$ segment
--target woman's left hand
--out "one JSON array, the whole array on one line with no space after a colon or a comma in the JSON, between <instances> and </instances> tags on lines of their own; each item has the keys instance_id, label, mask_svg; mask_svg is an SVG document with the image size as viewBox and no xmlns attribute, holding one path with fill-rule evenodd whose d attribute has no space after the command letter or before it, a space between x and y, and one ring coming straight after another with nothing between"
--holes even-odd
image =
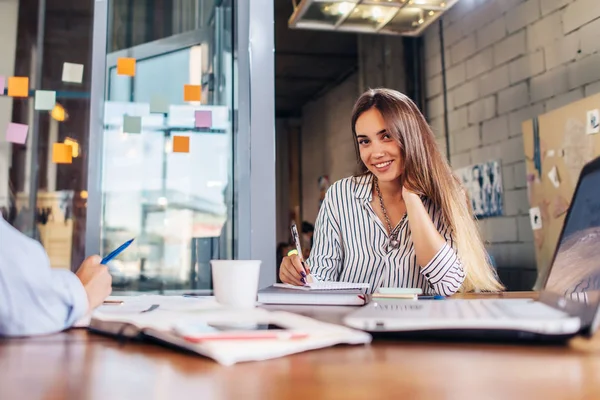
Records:
<instances>
[{"instance_id":1,"label":"woman's left hand","mask_svg":"<svg viewBox=\"0 0 600 400\"><path fill-rule=\"evenodd\" d=\"M402 189L402 195L404 200L406 201L407 199L414 198L419 198L419 195L413 192L410 189L409 190L405 184Z\"/></svg>"}]
</instances>

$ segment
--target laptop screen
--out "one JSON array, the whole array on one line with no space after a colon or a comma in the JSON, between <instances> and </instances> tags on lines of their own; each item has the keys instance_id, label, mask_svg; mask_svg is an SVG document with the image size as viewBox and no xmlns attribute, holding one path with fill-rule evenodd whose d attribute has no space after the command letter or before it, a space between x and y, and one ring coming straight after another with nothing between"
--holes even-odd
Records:
<instances>
[{"instance_id":1,"label":"laptop screen","mask_svg":"<svg viewBox=\"0 0 600 400\"><path fill-rule=\"evenodd\" d=\"M566 218L557 251L545 289L569 298L585 303L594 308L600 303L600 170L596 169L582 177L569 212Z\"/></svg>"}]
</instances>

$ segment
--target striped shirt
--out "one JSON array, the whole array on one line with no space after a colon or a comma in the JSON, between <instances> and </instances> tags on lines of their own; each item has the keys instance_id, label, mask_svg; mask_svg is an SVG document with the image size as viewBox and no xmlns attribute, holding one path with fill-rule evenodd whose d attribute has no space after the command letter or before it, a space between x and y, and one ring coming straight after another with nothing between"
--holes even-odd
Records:
<instances>
[{"instance_id":1,"label":"striped shirt","mask_svg":"<svg viewBox=\"0 0 600 400\"><path fill-rule=\"evenodd\" d=\"M445 238L446 243L425 267L418 265L407 216L400 220L398 238L400 245L398 249L388 249L389 236L385 227L371 207L373 175L368 174L358 177L345 178L334 183L327 192L318 214L314 235L314 245L307 261L311 268L311 273L317 280L369 283L371 293L380 287L422 288L425 294L438 294L448 296L455 293L460 287L465 277L464 270L455 250L451 230L444 220L441 211L427 197L422 197L423 203L439 233Z\"/></svg>"}]
</instances>

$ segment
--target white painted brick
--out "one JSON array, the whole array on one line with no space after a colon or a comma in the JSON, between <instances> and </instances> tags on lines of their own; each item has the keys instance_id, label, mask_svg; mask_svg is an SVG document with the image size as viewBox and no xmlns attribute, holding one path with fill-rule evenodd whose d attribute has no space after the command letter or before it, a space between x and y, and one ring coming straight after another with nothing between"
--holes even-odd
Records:
<instances>
[{"instance_id":1,"label":"white painted brick","mask_svg":"<svg viewBox=\"0 0 600 400\"><path fill-rule=\"evenodd\" d=\"M546 102L545 107L547 112L557 109L583 98L583 92L584 94L583 88L579 88L569 92L555 97Z\"/></svg>"},{"instance_id":2,"label":"white painted brick","mask_svg":"<svg viewBox=\"0 0 600 400\"><path fill-rule=\"evenodd\" d=\"M547 99L554 96L568 91L568 81L567 68L563 66L563 67L556 68L530 80L531 100L533 103Z\"/></svg>"},{"instance_id":3,"label":"white painted brick","mask_svg":"<svg viewBox=\"0 0 600 400\"><path fill-rule=\"evenodd\" d=\"M528 213L529 207L528 199L527 194L527 189L519 189L515 190L510 190L504 192L505 215L512 216L520 215L524 215Z\"/></svg>"},{"instance_id":4,"label":"white painted brick","mask_svg":"<svg viewBox=\"0 0 600 400\"><path fill-rule=\"evenodd\" d=\"M492 144L494 145L489 145L481 147L477 149L473 149L471 152L471 163L476 164L492 160L502 160L502 152L501 146L497 144Z\"/></svg>"},{"instance_id":5,"label":"white painted brick","mask_svg":"<svg viewBox=\"0 0 600 400\"><path fill-rule=\"evenodd\" d=\"M527 1L508 11L506 15L506 25L509 34L513 33L537 20L541 16L540 5L540 0L527 0Z\"/></svg>"},{"instance_id":6,"label":"white painted brick","mask_svg":"<svg viewBox=\"0 0 600 400\"><path fill-rule=\"evenodd\" d=\"M532 24L527 27L527 39L529 51L535 50L562 37L562 32L561 25L562 27L561 12L557 12L546 16L540 20Z\"/></svg>"},{"instance_id":7,"label":"white painted brick","mask_svg":"<svg viewBox=\"0 0 600 400\"><path fill-rule=\"evenodd\" d=\"M493 48L489 48L480 52L476 55L466 61L466 76L468 80L492 69L494 65L493 56Z\"/></svg>"},{"instance_id":8,"label":"white painted brick","mask_svg":"<svg viewBox=\"0 0 600 400\"><path fill-rule=\"evenodd\" d=\"M478 84L478 80L474 80L466 83L461 86L457 87L453 92L453 103L455 107L459 107L463 105L467 104L475 100L479 97Z\"/></svg>"},{"instance_id":9,"label":"white painted brick","mask_svg":"<svg viewBox=\"0 0 600 400\"><path fill-rule=\"evenodd\" d=\"M522 83L503 90L498 93L498 114L502 115L501 114L517 109L526 105L529 103L529 89L527 83Z\"/></svg>"},{"instance_id":10,"label":"white painted brick","mask_svg":"<svg viewBox=\"0 0 600 400\"><path fill-rule=\"evenodd\" d=\"M548 14L565 6L571 2L573 0L542 0L541 3L541 9L542 15L544 15Z\"/></svg>"},{"instance_id":11,"label":"white painted brick","mask_svg":"<svg viewBox=\"0 0 600 400\"><path fill-rule=\"evenodd\" d=\"M433 132L436 137L443 137L445 133L444 130L444 121L443 116L439 116L435 118L430 118L428 122Z\"/></svg>"},{"instance_id":12,"label":"white painted brick","mask_svg":"<svg viewBox=\"0 0 600 400\"><path fill-rule=\"evenodd\" d=\"M449 112L448 115L448 124L450 132L453 133L461 130L468 125L467 107L465 106Z\"/></svg>"},{"instance_id":13,"label":"white painted brick","mask_svg":"<svg viewBox=\"0 0 600 400\"><path fill-rule=\"evenodd\" d=\"M522 123L528 120L540 115L544 113L545 111L544 103L539 103L530 107L521 108L509 114L509 137L518 136L522 136Z\"/></svg>"},{"instance_id":14,"label":"white painted brick","mask_svg":"<svg viewBox=\"0 0 600 400\"><path fill-rule=\"evenodd\" d=\"M494 45L494 60L496 65L499 65L518 57L519 56L526 53L526 37L525 30L522 30L510 36L498 43Z\"/></svg>"},{"instance_id":15,"label":"white painted brick","mask_svg":"<svg viewBox=\"0 0 600 400\"><path fill-rule=\"evenodd\" d=\"M508 139L508 117L506 115L487 121L483 122L481 131L482 141L482 145L488 145L494 143L500 142L504 140Z\"/></svg>"},{"instance_id":16,"label":"white painted brick","mask_svg":"<svg viewBox=\"0 0 600 400\"><path fill-rule=\"evenodd\" d=\"M465 82L466 78L466 68L465 63L460 63L448 69L446 74L447 84L448 89L453 88Z\"/></svg>"},{"instance_id":17,"label":"white painted brick","mask_svg":"<svg viewBox=\"0 0 600 400\"><path fill-rule=\"evenodd\" d=\"M555 41L550 43L544 47L544 52L546 68L549 70L566 63L575 60L581 47L580 42L580 31L576 31Z\"/></svg>"},{"instance_id":18,"label":"white painted brick","mask_svg":"<svg viewBox=\"0 0 600 400\"><path fill-rule=\"evenodd\" d=\"M469 124L475 124L481 121L487 120L495 116L496 112L496 96L490 96L485 98L477 100L468 106L468 120Z\"/></svg>"},{"instance_id":19,"label":"white painted brick","mask_svg":"<svg viewBox=\"0 0 600 400\"><path fill-rule=\"evenodd\" d=\"M494 21L490 24L483 27L476 32L476 41L478 49L482 49L491 45L501 40L507 36L506 23L504 17L501 17Z\"/></svg>"},{"instance_id":20,"label":"white painted brick","mask_svg":"<svg viewBox=\"0 0 600 400\"><path fill-rule=\"evenodd\" d=\"M456 169L471 165L471 153L469 152L465 152L465 153L453 155L451 158L451 165L453 169Z\"/></svg>"},{"instance_id":21,"label":"white painted brick","mask_svg":"<svg viewBox=\"0 0 600 400\"><path fill-rule=\"evenodd\" d=\"M444 96L440 95L438 96L428 100L427 103L427 116L430 118L434 118L439 116L443 114L444 110L443 103L443 97Z\"/></svg>"},{"instance_id":22,"label":"white painted brick","mask_svg":"<svg viewBox=\"0 0 600 400\"><path fill-rule=\"evenodd\" d=\"M463 18L467 14L471 12L475 9L478 4L478 0L462 0L457 3L450 9L444 14L444 19L451 23L451 24L456 22Z\"/></svg>"},{"instance_id":23,"label":"white painted brick","mask_svg":"<svg viewBox=\"0 0 600 400\"><path fill-rule=\"evenodd\" d=\"M471 35L464 38L459 42L453 46L450 47L450 57L453 65L469 57L475 53L476 49L475 36Z\"/></svg>"},{"instance_id":24,"label":"white painted brick","mask_svg":"<svg viewBox=\"0 0 600 400\"><path fill-rule=\"evenodd\" d=\"M503 12L507 12L516 7L524 1L525 0L505 0L499 1L495 0L491 0L491 2L497 2L500 8ZM485 2L489 0L481 0Z\"/></svg>"},{"instance_id":25,"label":"white painted brick","mask_svg":"<svg viewBox=\"0 0 600 400\"><path fill-rule=\"evenodd\" d=\"M513 165L514 173L514 180L515 188L526 188L527 186L527 178L526 165L525 161L520 161L522 162L518 162Z\"/></svg>"},{"instance_id":26,"label":"white painted brick","mask_svg":"<svg viewBox=\"0 0 600 400\"><path fill-rule=\"evenodd\" d=\"M542 50L536 52L519 58L513 61L509 65L509 71L510 83L513 84L540 74L545 71L544 60L544 55Z\"/></svg>"},{"instance_id":27,"label":"white painted brick","mask_svg":"<svg viewBox=\"0 0 600 400\"><path fill-rule=\"evenodd\" d=\"M530 218L527 214L527 216L519 216L517 219L518 234L517 239L522 242L533 242L534 238L532 229L531 224Z\"/></svg>"},{"instance_id":28,"label":"white painted brick","mask_svg":"<svg viewBox=\"0 0 600 400\"><path fill-rule=\"evenodd\" d=\"M585 89L585 97L591 96L596 94L600 93L600 81L586 86L585 85L584 91Z\"/></svg>"},{"instance_id":29,"label":"white painted brick","mask_svg":"<svg viewBox=\"0 0 600 400\"><path fill-rule=\"evenodd\" d=\"M569 88L575 88L600 80L600 54L595 54L578 60L573 63L568 65L568 78Z\"/></svg>"},{"instance_id":30,"label":"white painted brick","mask_svg":"<svg viewBox=\"0 0 600 400\"><path fill-rule=\"evenodd\" d=\"M439 150L442 154L444 158L447 158L447 151L446 146L445 137L436 137L436 143Z\"/></svg>"},{"instance_id":31,"label":"white painted brick","mask_svg":"<svg viewBox=\"0 0 600 400\"><path fill-rule=\"evenodd\" d=\"M437 23L432 23L425 31L424 35L425 49L424 47L425 58L428 59L440 53L439 34L439 27Z\"/></svg>"},{"instance_id":32,"label":"white painted brick","mask_svg":"<svg viewBox=\"0 0 600 400\"><path fill-rule=\"evenodd\" d=\"M600 16L600 2L597 0L577 0L570 3L565 10L563 16L563 31L565 34L577 29L584 25L584 24L593 20Z\"/></svg>"},{"instance_id":33,"label":"white painted brick","mask_svg":"<svg viewBox=\"0 0 600 400\"><path fill-rule=\"evenodd\" d=\"M481 140L479 128L479 125L475 125L469 127L464 130L453 135L453 147L451 150L452 153L462 153L471 149L479 147L481 144Z\"/></svg>"},{"instance_id":34,"label":"white painted brick","mask_svg":"<svg viewBox=\"0 0 600 400\"><path fill-rule=\"evenodd\" d=\"M460 24L452 24L444 29L444 46L451 46L459 42L463 37L463 33Z\"/></svg>"},{"instance_id":35,"label":"white painted brick","mask_svg":"<svg viewBox=\"0 0 600 400\"><path fill-rule=\"evenodd\" d=\"M579 30L568 35L579 35L581 42L581 55L583 56L595 53L600 50L600 18L584 26Z\"/></svg>"},{"instance_id":36,"label":"white painted brick","mask_svg":"<svg viewBox=\"0 0 600 400\"><path fill-rule=\"evenodd\" d=\"M513 242L517 240L517 225L515 217L498 217L490 220L484 235L485 240L496 243L509 242Z\"/></svg>"},{"instance_id":37,"label":"white painted brick","mask_svg":"<svg viewBox=\"0 0 600 400\"><path fill-rule=\"evenodd\" d=\"M504 191L513 189L515 188L514 175L514 170L513 165L503 165L502 168L502 183L503 189Z\"/></svg>"},{"instance_id":38,"label":"white painted brick","mask_svg":"<svg viewBox=\"0 0 600 400\"><path fill-rule=\"evenodd\" d=\"M514 137L504 141L500 145L500 151L502 155L502 159L503 163L513 163L525 160L523 142L522 137Z\"/></svg>"},{"instance_id":39,"label":"white painted brick","mask_svg":"<svg viewBox=\"0 0 600 400\"><path fill-rule=\"evenodd\" d=\"M441 56L438 54L429 59L425 62L426 77L431 77L441 73Z\"/></svg>"},{"instance_id":40,"label":"white painted brick","mask_svg":"<svg viewBox=\"0 0 600 400\"><path fill-rule=\"evenodd\" d=\"M508 66L504 65L491 71L490 73L484 75L479 79L479 83L480 91L481 96L486 96L490 94L494 93L509 86L509 77Z\"/></svg>"},{"instance_id":41,"label":"white painted brick","mask_svg":"<svg viewBox=\"0 0 600 400\"><path fill-rule=\"evenodd\" d=\"M427 80L426 85L426 94L427 98L435 97L436 96L442 93L443 87L442 75L437 75Z\"/></svg>"}]
</instances>

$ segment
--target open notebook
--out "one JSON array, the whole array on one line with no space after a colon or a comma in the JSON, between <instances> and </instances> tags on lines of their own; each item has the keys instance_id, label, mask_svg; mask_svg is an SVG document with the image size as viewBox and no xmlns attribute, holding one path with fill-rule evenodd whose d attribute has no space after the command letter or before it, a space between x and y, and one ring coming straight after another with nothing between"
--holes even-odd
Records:
<instances>
[{"instance_id":1,"label":"open notebook","mask_svg":"<svg viewBox=\"0 0 600 400\"><path fill-rule=\"evenodd\" d=\"M303 286L297 286L278 283L273 285L258 292L258 302L265 304L315 305L342 305L359 306L364 305L368 302L368 298L366 294L369 284L363 283L335 282L314 282Z\"/></svg>"},{"instance_id":2,"label":"open notebook","mask_svg":"<svg viewBox=\"0 0 600 400\"><path fill-rule=\"evenodd\" d=\"M238 311L226 308L216 303L213 297L199 298L188 298L177 296L160 296L149 295L132 297L111 297L110 300L123 300L121 305L102 306L93 313L89 326L90 330L108 335L154 341L165 343L211 358L223 365L231 365L239 362L264 360L315 349L341 344L360 344L369 343L371 339L370 335L360 331L337 325L321 322L307 317L285 312L272 312L259 308ZM181 333L182 327L203 325L220 326L233 323L239 326L274 325L298 334L294 339L282 337L265 339L251 339L241 338L222 340L215 338L199 342L192 341Z\"/></svg>"}]
</instances>

